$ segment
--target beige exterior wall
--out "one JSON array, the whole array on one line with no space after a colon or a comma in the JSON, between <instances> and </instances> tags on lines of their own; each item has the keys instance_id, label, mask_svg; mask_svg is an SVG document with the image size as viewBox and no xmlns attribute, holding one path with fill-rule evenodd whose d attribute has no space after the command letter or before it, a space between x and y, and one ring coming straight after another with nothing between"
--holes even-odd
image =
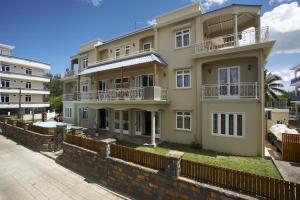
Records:
<instances>
[{"instance_id":1,"label":"beige exterior wall","mask_svg":"<svg viewBox=\"0 0 300 200\"><path fill-rule=\"evenodd\" d=\"M257 82L259 86L259 94L264 94L263 85L263 69L265 64L266 56L261 48L244 49L237 52L227 50L225 54L220 53L213 56L208 55L205 57L200 55L195 55L194 44L204 39L203 29L204 27L203 21L216 17L215 15L209 14L210 16L203 15L195 5L186 7L185 10L180 10L163 15L157 18L157 25L149 29L112 40L100 45L94 49L84 53L80 52L77 56L78 58L88 56L91 64L95 61L105 57L113 58L115 55L115 49L120 47L120 54L125 55L125 46L130 45L130 53L141 50L143 43L151 42L158 53L166 62L169 66L163 67L158 66L157 71L159 78L159 86L168 89L168 97L169 101L165 104L156 104L153 102L126 102L110 103L88 102L84 105L78 102L64 102L64 106L74 107L76 114L80 106L88 106L91 110L92 120L86 121L82 121L75 115L73 121L79 125L86 126L93 128L94 124L94 119L99 120L97 109L104 108L108 108L118 110L130 110L130 134L134 135L135 125L135 110L138 109L150 111L157 111L161 112L161 139L164 141L188 144L195 142L202 144L204 148L229 153L253 156L262 154L263 122L264 110L263 95L256 99L213 100L209 101L202 99L202 87L206 84L218 84L218 69L224 67L240 66L240 82ZM211 134L211 118L212 112L230 112L243 113L245 117L245 135L241 138L217 136ZM90 90L94 92L97 88L97 80L108 80L108 89L114 89L114 79L121 77L121 69L115 69L113 70L100 72L80 78L80 85L87 83ZM135 87L135 81L134 76L153 73L153 68L152 64L147 64L123 68L123 77L128 77L130 82L130 87ZM182 111L191 112L191 131L176 130L176 111ZM176 70L187 69L191 71L191 88L181 89L176 88ZM184 48L176 49L175 44L175 32L186 29L190 29L190 46ZM240 10L244 12L246 8L237 6L236 9L231 10L219 11L218 12L227 14L232 11L232 15ZM67 81L65 84L65 93L73 92L72 87ZM111 131L113 131L113 110L111 110L110 118L111 124ZM249 13L257 12L257 8L249 8ZM72 83L77 85L77 80Z\"/></svg>"},{"instance_id":2,"label":"beige exterior wall","mask_svg":"<svg viewBox=\"0 0 300 200\"><path fill-rule=\"evenodd\" d=\"M201 130L202 134L202 140L203 148L233 154L245 155L250 156L261 155L261 147L258 145L261 144L261 132L259 128L261 123L257 116L260 112L260 108L258 103L254 101L247 101L243 102L237 101L230 102L222 101L208 101L203 103L202 118L202 124L204 124ZM219 112L224 113L228 112L239 113L243 113L245 118L244 136L240 138L236 137L216 135L212 134L212 112Z\"/></svg>"}]
</instances>

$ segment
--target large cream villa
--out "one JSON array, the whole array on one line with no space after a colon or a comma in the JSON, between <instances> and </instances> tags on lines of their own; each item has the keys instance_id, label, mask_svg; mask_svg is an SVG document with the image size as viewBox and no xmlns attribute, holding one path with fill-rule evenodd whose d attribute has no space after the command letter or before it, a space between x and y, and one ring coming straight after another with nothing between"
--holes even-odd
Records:
<instances>
[{"instance_id":1,"label":"large cream villa","mask_svg":"<svg viewBox=\"0 0 300 200\"><path fill-rule=\"evenodd\" d=\"M19 107L21 114L28 113L34 109L37 111L39 110L41 111L47 107L49 107L49 103L45 103L43 100L43 96L49 94L49 91L44 89L44 83L50 81L50 79L44 76L44 73L50 69L50 65L41 62L18 57L12 56L12 51L15 47L8 45L0 44L0 79L1 83L0 88L0 115L14 114L18 113Z\"/></svg>"},{"instance_id":2,"label":"large cream villa","mask_svg":"<svg viewBox=\"0 0 300 200\"><path fill-rule=\"evenodd\" d=\"M63 104L64 120L70 123L125 137L146 137L151 145L155 145L158 140L185 144L198 143L205 149L244 155L263 155L264 127L264 66L274 43L268 39L268 27L261 27L259 5L244 5L236 4L209 12L203 12L199 3L196 3L161 15L155 18L156 23L150 26L107 41L97 40L81 45L78 53L71 57L71 66L66 72L64 79L64 95Z\"/></svg>"}]
</instances>

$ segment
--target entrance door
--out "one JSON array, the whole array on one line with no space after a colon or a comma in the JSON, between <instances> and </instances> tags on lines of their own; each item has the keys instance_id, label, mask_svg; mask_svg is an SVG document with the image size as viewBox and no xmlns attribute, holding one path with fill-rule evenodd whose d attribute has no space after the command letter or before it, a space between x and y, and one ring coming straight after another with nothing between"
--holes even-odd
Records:
<instances>
[{"instance_id":1,"label":"entrance door","mask_svg":"<svg viewBox=\"0 0 300 200\"><path fill-rule=\"evenodd\" d=\"M105 129L106 127L106 110L104 109L100 109L99 112L100 121L99 126L101 129Z\"/></svg>"},{"instance_id":2,"label":"entrance door","mask_svg":"<svg viewBox=\"0 0 300 200\"><path fill-rule=\"evenodd\" d=\"M239 67L230 67L228 68L220 68L219 71L219 96L226 98L226 97L230 97L239 96L239 90L240 74Z\"/></svg>"},{"instance_id":3,"label":"entrance door","mask_svg":"<svg viewBox=\"0 0 300 200\"><path fill-rule=\"evenodd\" d=\"M129 132L129 111L123 111L123 134L128 134Z\"/></svg>"},{"instance_id":4,"label":"entrance door","mask_svg":"<svg viewBox=\"0 0 300 200\"><path fill-rule=\"evenodd\" d=\"M150 136L151 134L151 112L146 111L144 112L145 124L145 130L144 135Z\"/></svg>"},{"instance_id":5,"label":"entrance door","mask_svg":"<svg viewBox=\"0 0 300 200\"><path fill-rule=\"evenodd\" d=\"M142 135L143 129L144 116L144 112L142 111L135 111L135 135Z\"/></svg>"},{"instance_id":6,"label":"entrance door","mask_svg":"<svg viewBox=\"0 0 300 200\"><path fill-rule=\"evenodd\" d=\"M114 115L114 131L118 133L120 133L120 111L119 110L115 110Z\"/></svg>"}]
</instances>

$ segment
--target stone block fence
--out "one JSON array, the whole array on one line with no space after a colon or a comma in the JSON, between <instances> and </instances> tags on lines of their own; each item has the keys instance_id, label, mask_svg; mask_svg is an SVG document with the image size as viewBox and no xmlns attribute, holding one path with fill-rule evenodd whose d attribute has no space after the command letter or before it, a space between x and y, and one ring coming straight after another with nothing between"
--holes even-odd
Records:
<instances>
[{"instance_id":1,"label":"stone block fence","mask_svg":"<svg viewBox=\"0 0 300 200\"><path fill-rule=\"evenodd\" d=\"M66 166L72 168L79 172L92 178L106 187L135 199L156 199L169 200L180 199L184 200L193 199L197 200L204 199L218 199L222 200L235 199L255 199L252 197L230 191L221 188L191 180L186 178L180 177L180 161L183 154L181 152L171 151L165 156L164 170L157 170L149 168L110 156L111 145L115 143L115 139L106 139L100 141L101 144L98 151L95 151L72 144L65 141L63 145L63 155L60 161Z\"/></svg>"},{"instance_id":2,"label":"stone block fence","mask_svg":"<svg viewBox=\"0 0 300 200\"><path fill-rule=\"evenodd\" d=\"M41 130L42 127L38 127L31 124L9 119L3 118L1 118L0 121L1 134L33 150L38 151L55 151L59 150L62 145L60 145L56 142L57 135L62 138L65 131L65 127L58 127L53 130L50 131L45 128L45 130ZM61 143L62 144L62 140Z\"/></svg>"}]
</instances>

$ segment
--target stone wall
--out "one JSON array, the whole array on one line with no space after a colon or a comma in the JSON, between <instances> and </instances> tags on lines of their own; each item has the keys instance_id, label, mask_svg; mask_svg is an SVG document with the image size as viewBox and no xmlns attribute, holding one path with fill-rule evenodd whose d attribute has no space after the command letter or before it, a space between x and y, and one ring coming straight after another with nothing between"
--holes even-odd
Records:
<instances>
[{"instance_id":1,"label":"stone wall","mask_svg":"<svg viewBox=\"0 0 300 200\"><path fill-rule=\"evenodd\" d=\"M115 158L109 156L109 144L114 142L113 138L108 140L102 141L103 144L100 152L94 152L72 144L64 143L63 148L63 155L61 160L63 164L91 177L92 177L106 187L135 199L161 199L166 200L181 199L185 200L190 199L219 199L223 200L228 199L248 199L253 197L247 196L230 191L217 187L190 180L179 176L180 172L180 156L172 154L166 157L166 171L161 171L155 170L131 163Z\"/></svg>"},{"instance_id":2,"label":"stone wall","mask_svg":"<svg viewBox=\"0 0 300 200\"><path fill-rule=\"evenodd\" d=\"M0 127L2 131L2 135L3 135L23 145L36 151L49 151L49 142L52 140L53 136L51 135L45 135L41 134L31 131L27 130L27 126L25 125L22 129L21 127L17 127L15 122L13 125L12 125L5 122L0 122Z\"/></svg>"}]
</instances>

